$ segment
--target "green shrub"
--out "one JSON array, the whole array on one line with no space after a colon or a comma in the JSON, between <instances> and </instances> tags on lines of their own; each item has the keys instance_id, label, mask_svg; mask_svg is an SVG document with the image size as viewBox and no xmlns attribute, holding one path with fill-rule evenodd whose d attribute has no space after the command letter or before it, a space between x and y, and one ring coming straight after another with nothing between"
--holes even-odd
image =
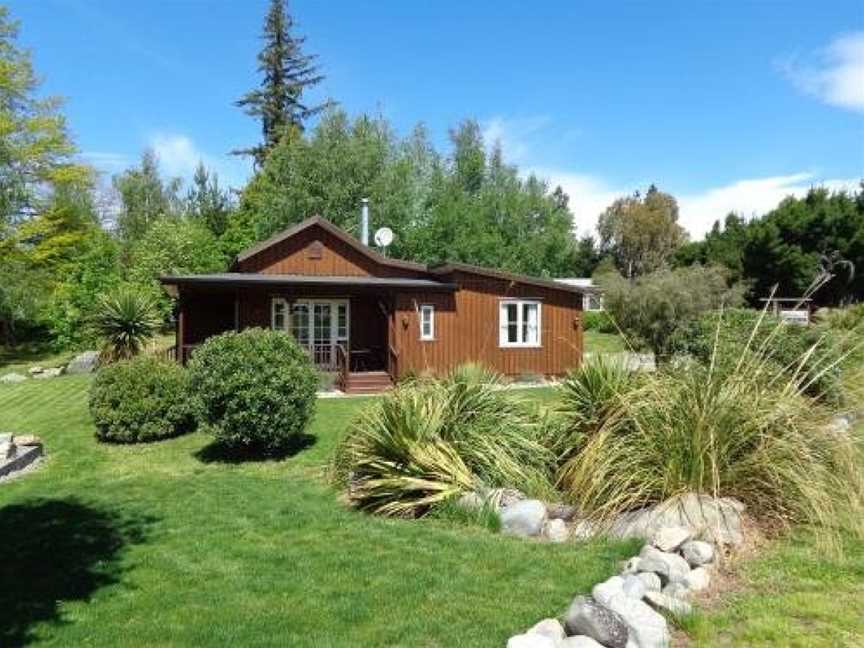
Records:
<instances>
[{"instance_id":1,"label":"green shrub","mask_svg":"<svg viewBox=\"0 0 864 648\"><path fill-rule=\"evenodd\" d=\"M259 329L249 329L239 333L231 332L209 338L194 354L189 364L191 388L196 398L196 408L199 425L214 436L219 443L228 447L242 447L263 452L278 452L293 447L300 442L314 412L319 378L307 355L296 343L293 337L282 332Z\"/></svg>"},{"instance_id":2,"label":"green shrub","mask_svg":"<svg viewBox=\"0 0 864 648\"><path fill-rule=\"evenodd\" d=\"M836 525L848 518L856 521L860 533L864 515L864 479L854 438L829 429L831 413L802 392L799 384L756 355L741 356L737 371L722 372L694 362L644 377L623 393L611 393L609 407L618 410L614 419L608 419L562 467L558 481L574 503L601 519L692 491L720 496L732 496L744 502L751 514L774 525L813 524L825 539L836 539ZM582 413L571 411L571 423L578 427Z\"/></svg>"},{"instance_id":3,"label":"green shrub","mask_svg":"<svg viewBox=\"0 0 864 648\"><path fill-rule=\"evenodd\" d=\"M587 311L583 313L583 326L585 331L592 330L601 333L614 334L619 333L612 319L606 311Z\"/></svg>"},{"instance_id":4,"label":"green shrub","mask_svg":"<svg viewBox=\"0 0 864 648\"><path fill-rule=\"evenodd\" d=\"M89 406L96 428L96 437L103 441L124 442L143 442L176 436L192 430L194 421L189 397L187 372L179 365L147 356L140 356L131 360L123 361L104 367L97 372L90 389Z\"/></svg>"},{"instance_id":5,"label":"green shrub","mask_svg":"<svg viewBox=\"0 0 864 648\"><path fill-rule=\"evenodd\" d=\"M727 271L717 266L701 266L697 265L672 271L663 270L639 277L633 283L618 276L605 275L601 280L605 292L604 303L607 311L627 337L630 345L637 349L642 348L652 350L659 359L667 359L675 350L675 342L681 331L704 314L724 306L733 307L742 303L744 288L739 285L730 288L727 283Z\"/></svg>"},{"instance_id":6,"label":"green shrub","mask_svg":"<svg viewBox=\"0 0 864 648\"><path fill-rule=\"evenodd\" d=\"M340 486L347 487L350 500L360 508L387 515L406 516L421 515L462 493L483 487L508 486L535 493L549 492L548 472L553 457L541 442L548 420L534 407L513 397L503 386L500 377L474 365L458 368L446 378L420 380L405 384L373 403L352 423L337 449L334 464L335 479Z\"/></svg>"},{"instance_id":7,"label":"green shrub","mask_svg":"<svg viewBox=\"0 0 864 648\"><path fill-rule=\"evenodd\" d=\"M146 290L130 285L125 285L99 297L92 324L104 341L103 356L109 360L128 359L140 353L146 342L156 334L162 322L155 297Z\"/></svg>"},{"instance_id":8,"label":"green shrub","mask_svg":"<svg viewBox=\"0 0 864 648\"><path fill-rule=\"evenodd\" d=\"M709 313L679 331L673 344L679 353L690 355L707 365L713 361L719 371L735 371L741 356L745 352L754 354L790 378L799 380L806 394L829 403L838 404L843 399L842 387L843 351L837 335L832 331L819 328L788 324L763 311L747 309L729 309L724 311Z\"/></svg>"}]
</instances>

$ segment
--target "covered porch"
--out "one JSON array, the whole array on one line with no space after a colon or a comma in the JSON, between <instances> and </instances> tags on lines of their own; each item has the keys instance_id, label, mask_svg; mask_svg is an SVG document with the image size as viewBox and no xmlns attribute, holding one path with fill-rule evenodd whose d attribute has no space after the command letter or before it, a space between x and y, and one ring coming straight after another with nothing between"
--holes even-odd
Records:
<instances>
[{"instance_id":1,"label":"covered porch","mask_svg":"<svg viewBox=\"0 0 864 648\"><path fill-rule=\"evenodd\" d=\"M184 364L208 337L232 330L238 331L250 327L270 328L292 334L320 371L333 374L336 386L345 391L361 392L381 391L400 377L399 352L396 342L396 305L399 293L416 290L454 290L450 285L419 279L402 279L232 273L162 277L163 286L176 298L176 359Z\"/></svg>"}]
</instances>

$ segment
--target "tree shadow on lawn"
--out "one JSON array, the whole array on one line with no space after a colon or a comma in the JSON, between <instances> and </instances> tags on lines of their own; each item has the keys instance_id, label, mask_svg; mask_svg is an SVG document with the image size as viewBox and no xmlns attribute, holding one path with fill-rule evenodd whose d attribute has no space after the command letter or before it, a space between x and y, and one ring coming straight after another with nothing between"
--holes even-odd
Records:
<instances>
[{"instance_id":1,"label":"tree shadow on lawn","mask_svg":"<svg viewBox=\"0 0 864 648\"><path fill-rule=\"evenodd\" d=\"M277 450L265 450L254 447L241 447L231 446L215 441L194 452L193 456L205 464L214 463L237 464L251 462L278 461L295 456L301 452L310 448L316 444L318 440L317 435L303 434L294 439L287 445Z\"/></svg>"},{"instance_id":2,"label":"tree shadow on lawn","mask_svg":"<svg viewBox=\"0 0 864 648\"><path fill-rule=\"evenodd\" d=\"M0 646L21 646L33 640L32 627L39 622L64 623L59 608L64 601L87 600L99 588L118 582L121 569L119 563L124 546L144 541L146 529L156 518L128 517L83 503L74 498L38 499L19 504L8 505L0 510Z\"/></svg>"}]
</instances>

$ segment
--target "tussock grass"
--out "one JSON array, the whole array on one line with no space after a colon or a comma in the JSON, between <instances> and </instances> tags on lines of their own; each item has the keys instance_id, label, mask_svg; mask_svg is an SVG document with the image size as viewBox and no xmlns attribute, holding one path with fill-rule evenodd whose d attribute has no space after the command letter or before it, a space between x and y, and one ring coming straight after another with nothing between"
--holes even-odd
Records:
<instances>
[{"instance_id":1,"label":"tussock grass","mask_svg":"<svg viewBox=\"0 0 864 648\"><path fill-rule=\"evenodd\" d=\"M514 397L504 387L500 377L476 366L466 366L456 370L444 379L416 380L401 386L365 409L350 426L335 455L333 475L340 486L347 486L351 502L362 509L393 516L417 516L465 492L483 487L508 486L537 493L550 491L548 472L553 457L542 441L549 418L536 407Z\"/></svg>"},{"instance_id":2,"label":"tussock grass","mask_svg":"<svg viewBox=\"0 0 864 648\"><path fill-rule=\"evenodd\" d=\"M588 366L571 376L564 388L564 413L571 429L585 437L581 447L562 466L557 481L574 502L601 519L691 491L738 498L748 505L751 514L773 526L807 525L819 530L822 539L836 545L838 520L855 519L856 533L864 532L864 481L855 438L830 428L832 411L806 395L806 389L836 362L818 359L818 341L801 356L795 366L779 367L770 359L770 334L754 349L749 341L735 363L721 362L715 354L707 366L692 361L629 384L611 370Z\"/></svg>"}]
</instances>

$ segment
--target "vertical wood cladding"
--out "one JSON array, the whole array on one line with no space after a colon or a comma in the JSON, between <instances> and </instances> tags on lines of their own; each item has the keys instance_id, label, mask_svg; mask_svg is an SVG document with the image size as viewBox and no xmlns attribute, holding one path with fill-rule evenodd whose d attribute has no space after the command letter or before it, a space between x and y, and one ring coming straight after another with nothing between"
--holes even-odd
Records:
<instances>
[{"instance_id":1,"label":"vertical wood cladding","mask_svg":"<svg viewBox=\"0 0 864 648\"><path fill-rule=\"evenodd\" d=\"M581 299L579 294L517 284L504 280L482 278L464 273L456 273L452 279L460 285L460 290L452 294L414 292L400 294L397 299L396 332L400 354L400 372L443 372L465 362L478 362L507 375L532 374L559 375L579 365L583 349ZM542 304L540 347L499 347L499 303L506 298L537 299ZM435 305L435 340L420 341L419 307L422 303Z\"/></svg>"},{"instance_id":2,"label":"vertical wood cladding","mask_svg":"<svg viewBox=\"0 0 864 648\"><path fill-rule=\"evenodd\" d=\"M271 274L292 274L326 276L353 276L402 277L413 278L426 277L425 273L383 265L361 253L320 226L312 226L240 263L238 271Z\"/></svg>"}]
</instances>

